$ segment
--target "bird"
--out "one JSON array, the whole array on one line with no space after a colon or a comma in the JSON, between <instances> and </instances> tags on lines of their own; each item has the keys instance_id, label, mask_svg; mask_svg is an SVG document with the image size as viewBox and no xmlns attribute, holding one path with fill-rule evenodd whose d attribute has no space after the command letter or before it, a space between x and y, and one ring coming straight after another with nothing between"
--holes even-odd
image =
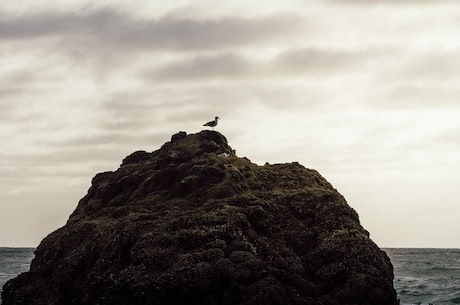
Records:
<instances>
[{"instance_id":1,"label":"bird","mask_svg":"<svg viewBox=\"0 0 460 305\"><path fill-rule=\"evenodd\" d=\"M203 124L203 126L208 126L214 128L216 125L217 127L219 117L216 116L214 120L212 121L206 122L208 123Z\"/></svg>"}]
</instances>

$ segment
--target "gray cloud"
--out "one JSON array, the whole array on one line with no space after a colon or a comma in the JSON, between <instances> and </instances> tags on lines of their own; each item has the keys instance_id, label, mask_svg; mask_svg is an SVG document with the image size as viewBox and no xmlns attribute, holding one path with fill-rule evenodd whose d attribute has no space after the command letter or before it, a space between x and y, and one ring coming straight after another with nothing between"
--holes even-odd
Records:
<instances>
[{"instance_id":1,"label":"gray cloud","mask_svg":"<svg viewBox=\"0 0 460 305\"><path fill-rule=\"evenodd\" d=\"M57 164L62 165L69 164L68 169L70 169L77 164L94 163L99 164L110 161L107 160L118 160L122 154L122 148L116 149L110 146L99 146L88 149L88 147L71 147L70 145L67 147L62 147L58 149L52 149L45 152L31 152L27 151L15 154L7 153L0 154L2 158L12 161L18 166L26 166L24 167L32 166L40 168L47 168L52 172L53 168L55 168Z\"/></svg>"},{"instance_id":2,"label":"gray cloud","mask_svg":"<svg viewBox=\"0 0 460 305\"><path fill-rule=\"evenodd\" d=\"M137 19L109 8L101 10L76 13L39 13L16 16L0 16L0 39L7 40L27 40L39 38L52 37L67 38L75 47L82 43L100 46L108 48L134 49L187 50L199 50L221 48L233 48L238 46L258 43L278 37L288 36L303 29L302 21L299 17L291 16L275 16L256 19L231 18L199 20L168 17L153 19Z\"/></svg>"},{"instance_id":3,"label":"gray cloud","mask_svg":"<svg viewBox=\"0 0 460 305\"><path fill-rule=\"evenodd\" d=\"M209 115L209 109L219 108L221 111L230 112L238 101L244 102L244 96L247 89L241 88L237 91L233 85L223 85L215 86L211 84L198 83L198 84L187 86L178 86L175 84L163 86L145 86L150 89L139 91L125 91L114 93L105 101L101 105L101 110L105 119L101 120L101 124L110 129L117 125L118 130L122 130L134 132L142 128L146 129L159 124L164 124L171 125L178 121L182 124L193 121L198 122Z\"/></svg>"},{"instance_id":4,"label":"gray cloud","mask_svg":"<svg viewBox=\"0 0 460 305\"><path fill-rule=\"evenodd\" d=\"M388 61L388 65L381 66L371 81L375 84L374 90L369 92L370 96L367 103L377 107L400 109L437 108L456 107L458 103L458 95L460 92L455 85L459 79L457 71L460 67L458 63L460 59L457 52L452 51L448 52L433 51L429 52L401 52L401 54Z\"/></svg>"},{"instance_id":5,"label":"gray cloud","mask_svg":"<svg viewBox=\"0 0 460 305\"><path fill-rule=\"evenodd\" d=\"M3 90L17 90L19 86L23 86L27 84L30 87L31 84L35 83L40 79L36 72L32 72L32 71L25 68L20 68L22 69L17 69L12 71L4 72L0 75L0 81L3 87L2 91ZM25 89L24 87L20 89Z\"/></svg>"},{"instance_id":6,"label":"gray cloud","mask_svg":"<svg viewBox=\"0 0 460 305\"><path fill-rule=\"evenodd\" d=\"M157 143L162 144L170 135L163 132L155 132L145 131L141 132L127 132L123 133L119 132L96 133L94 134L70 136L68 138L60 140L55 140L49 139L37 141L38 146L39 145L71 152L74 150L81 151L85 149L94 152L97 160L97 152L101 152L105 155L105 149L111 149L119 152L118 157L124 157L122 153L123 147L131 146L133 150L146 149L144 145L150 145L153 143ZM37 156L37 159L57 158L53 155ZM84 159L80 161L90 161L88 160ZM116 161L122 161L117 159L113 159Z\"/></svg>"},{"instance_id":7,"label":"gray cloud","mask_svg":"<svg viewBox=\"0 0 460 305\"><path fill-rule=\"evenodd\" d=\"M253 44L285 35L291 31L295 31L300 26L299 19L287 17L268 17L261 19L249 20L237 18L230 18L219 20L185 20L169 19L165 18L153 21L145 22L136 30L129 29L112 38L114 42L119 42L151 48L182 50L187 49L196 49L196 50L234 47L244 45Z\"/></svg>"},{"instance_id":8,"label":"gray cloud","mask_svg":"<svg viewBox=\"0 0 460 305\"><path fill-rule=\"evenodd\" d=\"M70 13L60 13L56 12L50 13L46 12L23 15L15 16L2 16L0 23L0 38L8 40L19 40L30 39L53 36L62 36L74 34L89 33L93 32L95 34L106 31L112 26L119 27L121 23L121 16L114 11L110 10L103 10L86 14Z\"/></svg>"},{"instance_id":9,"label":"gray cloud","mask_svg":"<svg viewBox=\"0 0 460 305\"><path fill-rule=\"evenodd\" d=\"M11 110L11 108L3 107L5 106L0 106L0 121L6 121L11 119L11 114L10 116Z\"/></svg>"},{"instance_id":10,"label":"gray cloud","mask_svg":"<svg viewBox=\"0 0 460 305\"><path fill-rule=\"evenodd\" d=\"M14 103L9 99L5 99L12 95L17 95L15 94L19 93L14 90L10 89L1 89L0 92L0 120L7 120L10 118L11 114L15 108L15 107Z\"/></svg>"},{"instance_id":11,"label":"gray cloud","mask_svg":"<svg viewBox=\"0 0 460 305\"><path fill-rule=\"evenodd\" d=\"M0 99L1 97L3 102L3 98L4 98L21 95L22 94L24 94L27 89L18 87L14 88L0 88ZM0 104L1 106L1 101Z\"/></svg>"},{"instance_id":12,"label":"gray cloud","mask_svg":"<svg viewBox=\"0 0 460 305\"><path fill-rule=\"evenodd\" d=\"M6 122L13 122L18 123L27 121L31 119L31 112L26 108L24 108L24 103L23 101L24 97L31 93L30 91L24 88L6 88L4 89L0 89L0 120Z\"/></svg>"},{"instance_id":13,"label":"gray cloud","mask_svg":"<svg viewBox=\"0 0 460 305\"><path fill-rule=\"evenodd\" d=\"M314 73L328 73L336 71L343 73L351 68L356 68L357 66L366 62L372 54L364 52L360 50L346 51L348 50L321 49L317 48L306 48L308 49L292 50L280 54L276 60L276 65L279 70L283 70L289 73L303 74Z\"/></svg>"},{"instance_id":14,"label":"gray cloud","mask_svg":"<svg viewBox=\"0 0 460 305\"><path fill-rule=\"evenodd\" d=\"M197 79L208 78L232 78L245 76L249 72L253 73L254 68L252 64L242 56L234 53L223 53L225 54L202 55L187 59L174 62L163 67L158 70L151 73L147 72L147 76L151 75L155 78L170 80L181 80L196 81Z\"/></svg>"},{"instance_id":15,"label":"gray cloud","mask_svg":"<svg viewBox=\"0 0 460 305\"><path fill-rule=\"evenodd\" d=\"M149 68L142 72L142 77L155 80L172 81L183 81L192 82L204 79L232 79L236 80L249 79L274 79L304 77L310 75L315 77L319 74L328 77L337 72L343 75L361 69L374 60L378 61L382 57L386 56L383 50L343 50L319 48L305 48L303 49L294 49L285 51L274 57L262 60L256 60L248 58L237 52L228 52L187 57L166 63L159 67Z\"/></svg>"},{"instance_id":16,"label":"gray cloud","mask_svg":"<svg viewBox=\"0 0 460 305\"><path fill-rule=\"evenodd\" d=\"M145 130L165 108L162 104L162 101L156 100L146 92L117 92L111 94L107 99L100 104L101 119L98 123L99 127L102 127L105 131L117 130L121 132L132 133L142 129Z\"/></svg>"},{"instance_id":17,"label":"gray cloud","mask_svg":"<svg viewBox=\"0 0 460 305\"><path fill-rule=\"evenodd\" d=\"M38 142L41 143L52 146L78 147L91 146L91 147L100 146L108 146L114 143L118 143L123 142L129 139L129 136L118 133L107 133L105 134L90 134L75 136L59 141L50 139L45 141L42 140Z\"/></svg>"}]
</instances>

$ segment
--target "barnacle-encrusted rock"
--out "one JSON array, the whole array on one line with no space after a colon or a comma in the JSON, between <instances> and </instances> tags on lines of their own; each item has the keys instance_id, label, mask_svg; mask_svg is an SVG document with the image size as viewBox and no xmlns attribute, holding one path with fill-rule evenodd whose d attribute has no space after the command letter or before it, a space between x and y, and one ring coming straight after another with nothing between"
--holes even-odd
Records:
<instances>
[{"instance_id":1,"label":"barnacle-encrusted rock","mask_svg":"<svg viewBox=\"0 0 460 305\"><path fill-rule=\"evenodd\" d=\"M394 305L398 303L392 283L393 269L389 259L369 238L368 232L360 225L358 215L338 192L317 172L295 163L258 166L247 159L237 157L222 134L212 131L203 131L196 134L178 133L158 150L151 153L143 151L136 152L125 158L117 171L96 174L87 195L81 200L65 226L47 236L37 249L30 271L7 283L2 296L4 305L69 305L73 304L148 305L185 304L189 305L344 304Z\"/></svg>"}]
</instances>

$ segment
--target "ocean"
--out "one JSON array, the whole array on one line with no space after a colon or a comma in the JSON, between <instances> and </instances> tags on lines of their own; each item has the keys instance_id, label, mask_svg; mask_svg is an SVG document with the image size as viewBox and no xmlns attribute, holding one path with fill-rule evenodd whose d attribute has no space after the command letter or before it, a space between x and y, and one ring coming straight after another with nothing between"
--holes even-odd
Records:
<instances>
[{"instance_id":1,"label":"ocean","mask_svg":"<svg viewBox=\"0 0 460 305\"><path fill-rule=\"evenodd\" d=\"M460 304L460 249L414 249L386 248L385 250L393 262L395 277L394 282L394 286L397 291L401 305L447 305ZM6 281L20 273L28 270L31 261L33 257L34 248L0 248L0 288L7 282Z\"/></svg>"},{"instance_id":2,"label":"ocean","mask_svg":"<svg viewBox=\"0 0 460 305\"><path fill-rule=\"evenodd\" d=\"M460 304L460 249L401 249L389 248L385 249L393 264L395 277L394 284L401 305L417 304L418 305L443 305Z\"/></svg>"},{"instance_id":3,"label":"ocean","mask_svg":"<svg viewBox=\"0 0 460 305\"><path fill-rule=\"evenodd\" d=\"M30 263L34 256L34 248L0 248L0 292L1 292L3 285L10 279L15 277L19 274L28 270L30 266ZM0 297L0 304L2 303Z\"/></svg>"}]
</instances>

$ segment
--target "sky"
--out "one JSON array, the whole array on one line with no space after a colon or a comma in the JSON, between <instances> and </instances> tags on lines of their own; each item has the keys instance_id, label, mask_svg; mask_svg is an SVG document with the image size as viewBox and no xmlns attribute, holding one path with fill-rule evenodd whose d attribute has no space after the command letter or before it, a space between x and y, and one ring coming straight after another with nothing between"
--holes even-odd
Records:
<instances>
[{"instance_id":1,"label":"sky","mask_svg":"<svg viewBox=\"0 0 460 305\"><path fill-rule=\"evenodd\" d=\"M221 118L217 130L225 135L237 154L259 164L298 161L306 167L318 170L346 199L358 213L362 224L379 247L437 247L460 248L460 119L460 39L460 3L452 0L348 0L227 1L195 0L146 1L1 0L0 10L0 246L37 246L44 237L64 224L90 186L91 178L99 172L116 170L124 157L137 150L155 151L177 131L200 132L203 124L217 116Z\"/></svg>"}]
</instances>

